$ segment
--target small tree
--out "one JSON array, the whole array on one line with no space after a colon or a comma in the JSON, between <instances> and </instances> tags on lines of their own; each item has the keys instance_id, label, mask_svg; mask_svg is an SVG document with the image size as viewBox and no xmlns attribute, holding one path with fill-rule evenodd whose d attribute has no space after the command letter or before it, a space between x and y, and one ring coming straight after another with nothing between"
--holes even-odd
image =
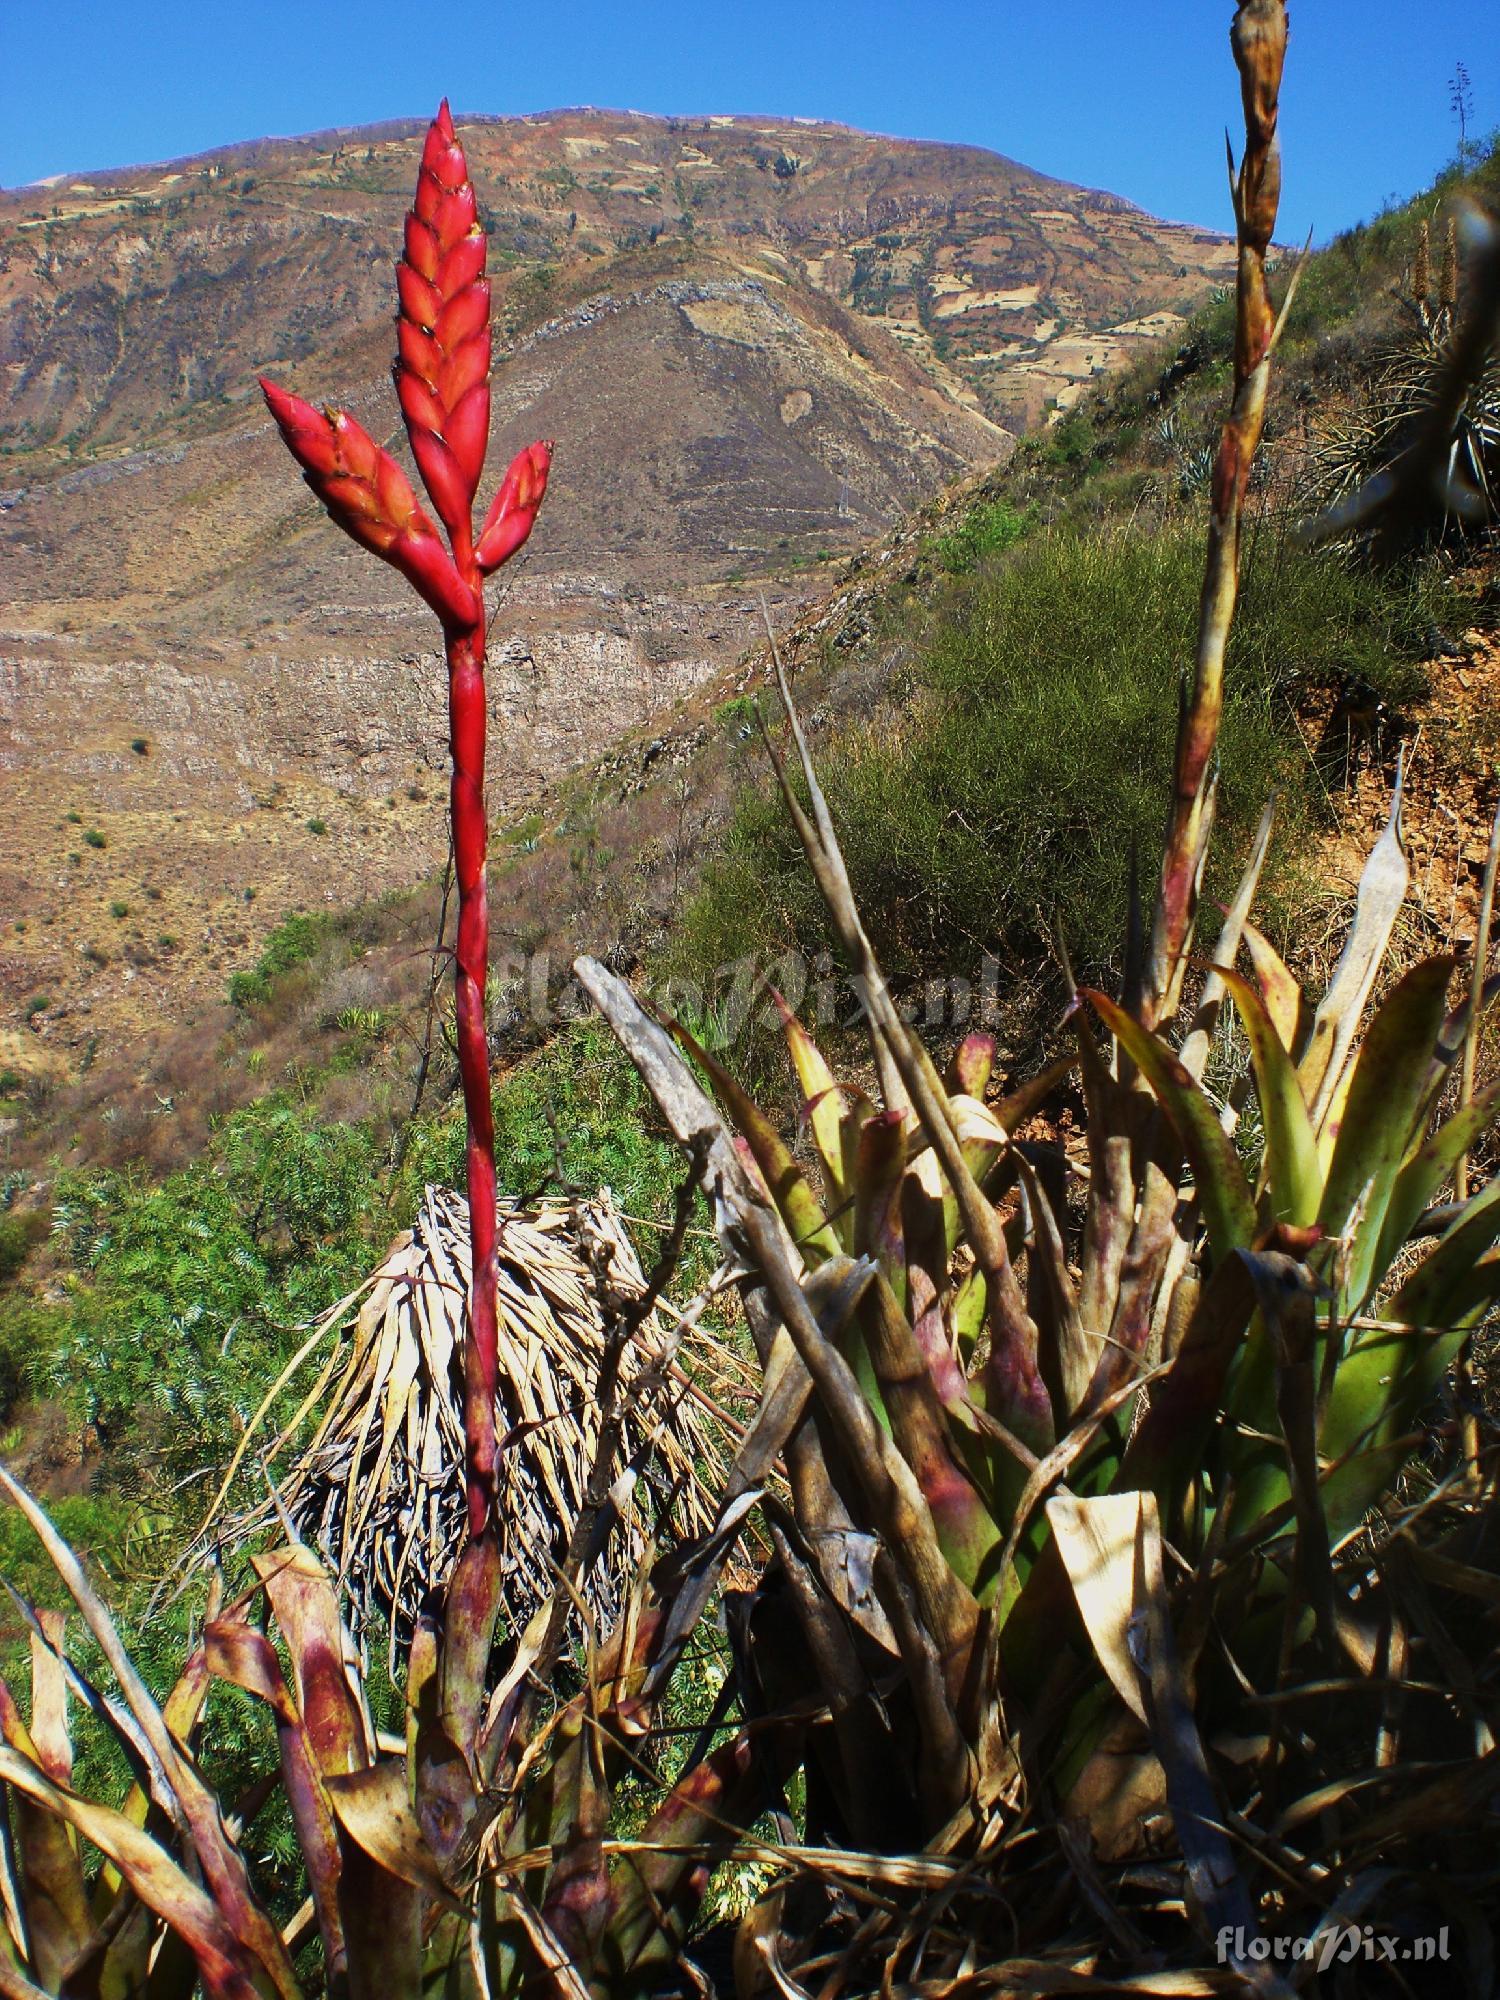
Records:
<instances>
[{"instance_id":1,"label":"small tree","mask_svg":"<svg viewBox=\"0 0 1500 2000\"><path fill-rule=\"evenodd\" d=\"M1466 166L1471 158L1472 144L1468 137L1468 127L1474 115L1473 97L1471 78L1463 61L1459 60L1449 81L1450 109L1458 125L1459 133L1457 155L1460 166Z\"/></svg>"}]
</instances>

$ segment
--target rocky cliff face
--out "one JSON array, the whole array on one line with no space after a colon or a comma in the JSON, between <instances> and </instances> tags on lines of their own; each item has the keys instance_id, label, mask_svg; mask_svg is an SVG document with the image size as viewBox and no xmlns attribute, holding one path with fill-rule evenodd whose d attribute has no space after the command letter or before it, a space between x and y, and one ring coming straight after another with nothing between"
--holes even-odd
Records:
<instances>
[{"instance_id":1,"label":"rocky cliff face","mask_svg":"<svg viewBox=\"0 0 1500 2000\"><path fill-rule=\"evenodd\" d=\"M432 622L393 576L333 532L290 468L252 388L258 369L352 409L377 437L397 431L389 383L391 269L422 127L415 125L259 144L164 169L134 169L0 195L0 748L12 838L0 866L0 1062L82 1049L214 996L285 911L409 882L443 855L443 698ZM572 112L462 127L491 235L497 341L492 469L533 435L559 440L552 490L532 547L496 595L493 787L496 813L520 817L541 784L663 712L747 645L759 616L752 578L786 609L816 594L821 562L866 540L954 475L1004 457L1014 429L1154 333L1231 266L1228 246L982 153L766 120L684 121Z\"/></svg>"}]
</instances>

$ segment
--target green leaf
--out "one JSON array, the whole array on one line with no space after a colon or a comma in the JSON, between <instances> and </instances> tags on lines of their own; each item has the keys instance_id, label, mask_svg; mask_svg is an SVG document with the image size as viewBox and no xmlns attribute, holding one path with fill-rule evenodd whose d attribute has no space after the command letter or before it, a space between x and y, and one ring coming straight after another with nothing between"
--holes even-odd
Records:
<instances>
[{"instance_id":1,"label":"green leaf","mask_svg":"<svg viewBox=\"0 0 1500 2000\"><path fill-rule=\"evenodd\" d=\"M1220 974L1234 1001L1248 1037L1265 1134L1265 1175L1273 1220L1300 1226L1312 1225L1318 1214L1323 1186L1316 1141L1302 1091L1285 1044L1256 988L1239 972L1226 968Z\"/></svg>"},{"instance_id":2,"label":"green leaf","mask_svg":"<svg viewBox=\"0 0 1500 2000\"><path fill-rule=\"evenodd\" d=\"M1384 1317L1415 1325L1448 1327L1471 1317L1494 1294L1497 1271L1486 1259L1500 1235L1500 1180L1497 1176L1475 1194L1426 1259L1393 1296Z\"/></svg>"},{"instance_id":3,"label":"green leaf","mask_svg":"<svg viewBox=\"0 0 1500 2000\"><path fill-rule=\"evenodd\" d=\"M950 1329L961 1364L966 1369L971 1363L986 1316L986 1286L984 1276L977 1266L972 1266L953 1292L950 1309Z\"/></svg>"},{"instance_id":4,"label":"green leaf","mask_svg":"<svg viewBox=\"0 0 1500 2000\"><path fill-rule=\"evenodd\" d=\"M773 991L773 999L779 1014L785 1041L802 1093L802 1113L808 1123L823 1169L830 1213L842 1214L850 1195L846 1125L848 1117L840 1087L821 1053L780 994ZM851 1233L847 1222L837 1231L847 1244Z\"/></svg>"},{"instance_id":5,"label":"green leaf","mask_svg":"<svg viewBox=\"0 0 1500 2000\"><path fill-rule=\"evenodd\" d=\"M1317 1219L1329 1239L1349 1236L1344 1258L1340 1305L1344 1313L1357 1311L1366 1299L1376 1272L1376 1257L1396 1176L1430 1109L1430 1079L1433 1050L1444 1021L1446 993L1455 960L1445 953L1423 961L1406 972L1375 1015L1356 1061Z\"/></svg>"},{"instance_id":6,"label":"green leaf","mask_svg":"<svg viewBox=\"0 0 1500 2000\"><path fill-rule=\"evenodd\" d=\"M1319 1444L1325 1462L1355 1451L1355 1456L1326 1480L1323 1503L1334 1539L1351 1530L1384 1492L1410 1449L1408 1438L1413 1421L1438 1390L1446 1372L1461 1351L1472 1328L1500 1295L1500 1264L1493 1249L1500 1236L1500 1183L1497 1179L1479 1193L1385 1309L1386 1327L1362 1330L1339 1365Z\"/></svg>"},{"instance_id":7,"label":"green leaf","mask_svg":"<svg viewBox=\"0 0 1500 2000\"><path fill-rule=\"evenodd\" d=\"M1258 988L1268 1015L1285 1050L1290 1054L1294 1052L1303 1030L1306 1007L1299 985L1277 952L1257 926L1247 920L1243 927L1243 939L1249 953Z\"/></svg>"},{"instance_id":8,"label":"green leaf","mask_svg":"<svg viewBox=\"0 0 1500 2000\"><path fill-rule=\"evenodd\" d=\"M1194 1171L1199 1201L1216 1263L1236 1250L1250 1247L1256 1231L1254 1204L1237 1155L1210 1101L1169 1047L1106 996L1091 989L1079 989L1146 1078L1175 1129Z\"/></svg>"},{"instance_id":9,"label":"green leaf","mask_svg":"<svg viewBox=\"0 0 1500 2000\"><path fill-rule=\"evenodd\" d=\"M704 1069L738 1129L748 1143L782 1219L807 1262L814 1264L829 1256L841 1255L844 1248L791 1152L770 1121L738 1083L679 1023L670 1020L666 1025L680 1045Z\"/></svg>"},{"instance_id":10,"label":"green leaf","mask_svg":"<svg viewBox=\"0 0 1500 2000\"><path fill-rule=\"evenodd\" d=\"M1408 1158L1398 1174L1388 1204L1373 1267L1373 1279L1377 1284L1407 1241L1409 1233L1453 1169L1458 1157L1469 1150L1488 1128L1500 1107L1500 1077L1449 1119L1433 1137Z\"/></svg>"},{"instance_id":11,"label":"green leaf","mask_svg":"<svg viewBox=\"0 0 1500 2000\"><path fill-rule=\"evenodd\" d=\"M1329 985L1318 1007L1299 1065L1299 1076L1320 1132L1356 1029L1408 887L1409 869L1401 843L1399 825L1402 780L1399 775L1387 824L1367 860L1358 885L1354 920Z\"/></svg>"}]
</instances>

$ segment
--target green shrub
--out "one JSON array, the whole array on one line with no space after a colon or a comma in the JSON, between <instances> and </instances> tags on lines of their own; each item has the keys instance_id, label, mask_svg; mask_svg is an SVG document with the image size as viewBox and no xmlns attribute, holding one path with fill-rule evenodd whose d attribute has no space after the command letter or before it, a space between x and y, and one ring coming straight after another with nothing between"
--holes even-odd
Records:
<instances>
[{"instance_id":1,"label":"green shrub","mask_svg":"<svg viewBox=\"0 0 1500 2000\"><path fill-rule=\"evenodd\" d=\"M109 913L113 919L122 920L129 916L129 906L124 900L113 900L109 906Z\"/></svg>"},{"instance_id":2,"label":"green shrub","mask_svg":"<svg viewBox=\"0 0 1500 2000\"><path fill-rule=\"evenodd\" d=\"M908 703L834 739L819 758L859 901L891 971L969 970L981 951L1045 961L1056 920L1082 972L1116 963L1125 925L1130 853L1157 849L1180 678L1190 660L1203 561L1197 532L1167 525L1153 535L1136 526L1087 533L1063 528L1032 536L1004 565L960 579L939 607L919 653ZM1232 868L1268 794L1280 785L1283 840L1312 809L1318 790L1288 704L1309 685L1401 702L1421 684L1413 665L1440 604L1434 585L1391 584L1338 558L1273 544L1268 532L1247 548L1245 593L1232 647L1223 733L1220 856ZM674 967L698 980L754 951L815 950L830 941L795 839L769 787L746 794L682 924Z\"/></svg>"},{"instance_id":3,"label":"green shrub","mask_svg":"<svg viewBox=\"0 0 1500 2000\"><path fill-rule=\"evenodd\" d=\"M165 1449L175 1465L218 1463L300 1337L299 1329L363 1273L384 1236L385 1222L373 1136L362 1126L314 1126L298 1108L267 1099L226 1119L204 1157L152 1188L134 1173L81 1172L59 1177L56 1210L79 1279L55 1365L55 1385L107 1439L148 1438L155 1420L162 1423Z\"/></svg>"},{"instance_id":4,"label":"green shrub","mask_svg":"<svg viewBox=\"0 0 1500 2000\"><path fill-rule=\"evenodd\" d=\"M1035 447L1037 456L1044 465L1074 467L1090 464L1099 453L1100 443L1091 414L1082 407L1076 407L1066 412L1058 421L1040 434Z\"/></svg>"},{"instance_id":5,"label":"green shrub","mask_svg":"<svg viewBox=\"0 0 1500 2000\"><path fill-rule=\"evenodd\" d=\"M316 836L326 835L328 828L326 821L319 817L311 817L305 823L306 829Z\"/></svg>"},{"instance_id":6,"label":"green shrub","mask_svg":"<svg viewBox=\"0 0 1500 2000\"><path fill-rule=\"evenodd\" d=\"M47 1212L40 1210L11 1210L0 1213L0 1286L14 1279L31 1252L48 1234L50 1218ZM14 1073L6 1071L5 1077L9 1078Z\"/></svg>"},{"instance_id":7,"label":"green shrub","mask_svg":"<svg viewBox=\"0 0 1500 2000\"><path fill-rule=\"evenodd\" d=\"M247 1008L269 1000L273 981L309 961L336 935L335 920L328 915L296 913L289 916L269 934L254 970L235 973L230 979L228 993L231 1004Z\"/></svg>"},{"instance_id":8,"label":"green shrub","mask_svg":"<svg viewBox=\"0 0 1500 2000\"><path fill-rule=\"evenodd\" d=\"M1002 497L983 502L970 509L960 524L937 539L934 544L934 553L942 567L953 574L967 574L985 560L1015 545L1025 534L1033 521L1030 510L1020 511Z\"/></svg>"},{"instance_id":9,"label":"green shrub","mask_svg":"<svg viewBox=\"0 0 1500 2000\"><path fill-rule=\"evenodd\" d=\"M107 838L98 828L86 828L83 837L85 844L92 849L101 850L107 846Z\"/></svg>"},{"instance_id":10,"label":"green shrub","mask_svg":"<svg viewBox=\"0 0 1500 2000\"><path fill-rule=\"evenodd\" d=\"M7 1416L27 1391L44 1384L66 1322L64 1310L54 1305L41 1303L18 1290L0 1292L0 1416Z\"/></svg>"},{"instance_id":11,"label":"green shrub","mask_svg":"<svg viewBox=\"0 0 1500 2000\"><path fill-rule=\"evenodd\" d=\"M110 1552L120 1547L130 1508L118 1496L102 1498L77 1494L60 1496L47 1502L47 1511L56 1527L90 1568L102 1562L107 1569ZM72 1609L72 1604L55 1571L20 1510L10 1506L0 1509L0 1568L20 1594L31 1604ZM88 1741L94 1733L83 1731L79 1736ZM13 1663L6 1661L7 1678Z\"/></svg>"},{"instance_id":12,"label":"green shrub","mask_svg":"<svg viewBox=\"0 0 1500 2000\"><path fill-rule=\"evenodd\" d=\"M540 813L532 812L502 830L501 837L507 844L528 851L534 849L544 830L544 822Z\"/></svg>"}]
</instances>

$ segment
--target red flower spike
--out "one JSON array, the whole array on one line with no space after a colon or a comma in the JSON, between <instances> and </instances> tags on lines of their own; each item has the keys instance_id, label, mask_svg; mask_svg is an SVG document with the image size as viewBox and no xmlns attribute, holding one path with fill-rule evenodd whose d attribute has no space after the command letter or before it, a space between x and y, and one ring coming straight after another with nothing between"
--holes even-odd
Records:
<instances>
[{"instance_id":1,"label":"red flower spike","mask_svg":"<svg viewBox=\"0 0 1500 2000\"><path fill-rule=\"evenodd\" d=\"M456 411L458 406L471 391L487 386L482 357L477 351L480 343L470 342L450 360L439 363L436 374L439 397L445 406Z\"/></svg>"},{"instance_id":2,"label":"red flower spike","mask_svg":"<svg viewBox=\"0 0 1500 2000\"><path fill-rule=\"evenodd\" d=\"M480 571L488 575L511 557L527 540L545 494L554 444L548 440L535 442L521 451L513 460L485 518L475 554Z\"/></svg>"},{"instance_id":3,"label":"red flower spike","mask_svg":"<svg viewBox=\"0 0 1500 2000\"><path fill-rule=\"evenodd\" d=\"M447 526L455 547L469 540L472 491L466 484L463 470L443 436L422 423L421 412L427 393L424 385L419 395L410 394L411 377L406 377L407 392L400 395L414 457L436 511Z\"/></svg>"},{"instance_id":4,"label":"red flower spike","mask_svg":"<svg viewBox=\"0 0 1500 2000\"><path fill-rule=\"evenodd\" d=\"M476 592L462 580L434 525L421 508L402 468L344 411L322 411L263 377L262 392L284 439L333 521L355 540L400 569L448 628L472 625L483 612Z\"/></svg>"},{"instance_id":5,"label":"red flower spike","mask_svg":"<svg viewBox=\"0 0 1500 2000\"><path fill-rule=\"evenodd\" d=\"M486 282L479 281L469 285L444 304L432 329L434 341L447 359L467 343L477 343L477 336L487 335L489 312L489 288Z\"/></svg>"},{"instance_id":6,"label":"red flower spike","mask_svg":"<svg viewBox=\"0 0 1500 2000\"><path fill-rule=\"evenodd\" d=\"M447 421L446 436L451 451L460 465L477 459L481 463L486 450L490 413L489 391L487 381L473 386L457 400Z\"/></svg>"},{"instance_id":7,"label":"red flower spike","mask_svg":"<svg viewBox=\"0 0 1500 2000\"><path fill-rule=\"evenodd\" d=\"M489 429L490 293L483 275L487 247L464 157L445 102L426 136L413 206L405 223L404 255L396 270L401 309L395 381L414 456L437 513L448 530L457 562L466 565L471 549L473 499L483 465Z\"/></svg>"},{"instance_id":8,"label":"red flower spike","mask_svg":"<svg viewBox=\"0 0 1500 2000\"><path fill-rule=\"evenodd\" d=\"M397 320L399 356L412 372L431 380L443 365L443 357L429 333L424 332L414 320L403 317Z\"/></svg>"},{"instance_id":9,"label":"red flower spike","mask_svg":"<svg viewBox=\"0 0 1500 2000\"><path fill-rule=\"evenodd\" d=\"M472 545L472 507L489 429L489 293L483 277L485 246L463 155L445 102L427 136L397 276L400 304L396 382L414 455L451 540L451 553L420 506L402 467L343 412L322 412L266 380L262 384L270 409L307 480L342 530L398 567L443 621L448 673L449 736L452 758L450 806L459 913L454 949L456 1046L467 1124L466 1175L471 1241L471 1284L464 1358L465 1482L470 1543L456 1572L448 1617L488 1631L498 1611L498 1354L496 1169L485 1002L488 968L484 783L487 723L483 572L497 567L526 540L545 490L552 446L534 443L513 462L486 519L481 550Z\"/></svg>"},{"instance_id":10,"label":"red flower spike","mask_svg":"<svg viewBox=\"0 0 1500 2000\"><path fill-rule=\"evenodd\" d=\"M443 254L433 280L443 295L452 296L479 279L484 272L487 244L484 234L475 228Z\"/></svg>"}]
</instances>

